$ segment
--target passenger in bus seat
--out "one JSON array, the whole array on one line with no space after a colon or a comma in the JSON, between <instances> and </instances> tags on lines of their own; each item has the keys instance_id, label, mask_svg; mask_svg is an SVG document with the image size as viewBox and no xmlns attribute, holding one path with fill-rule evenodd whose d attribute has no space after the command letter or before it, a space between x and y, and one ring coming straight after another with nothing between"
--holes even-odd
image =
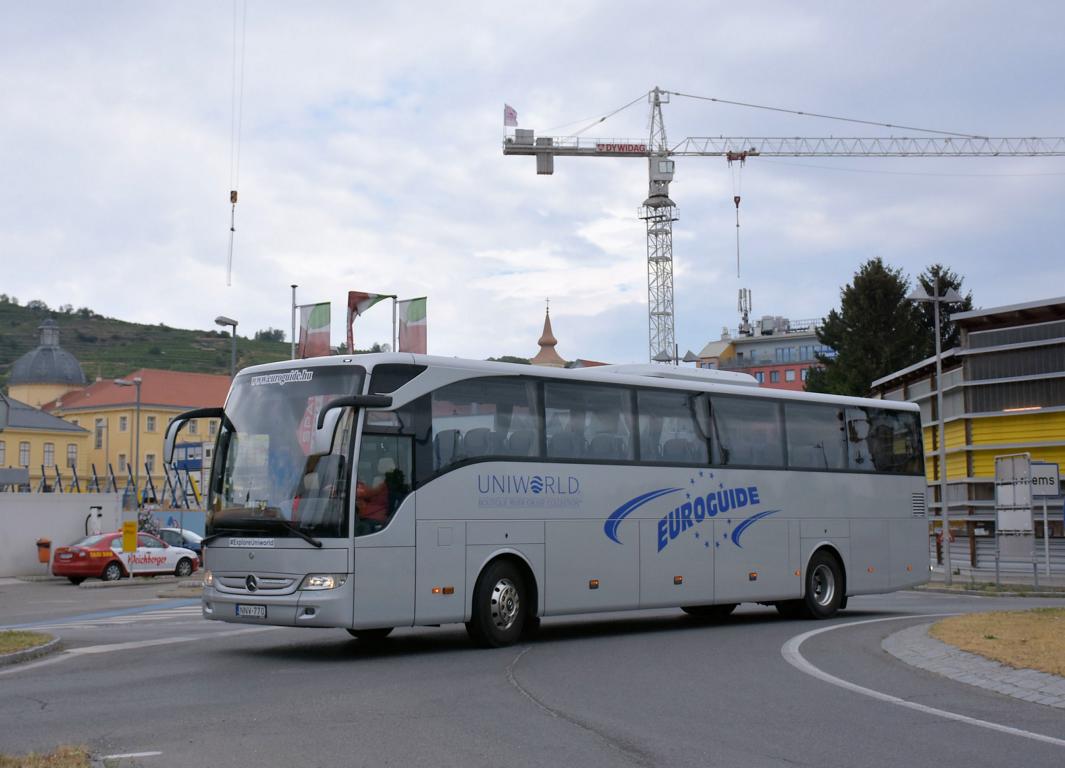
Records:
<instances>
[{"instance_id":1,"label":"passenger in bus seat","mask_svg":"<svg viewBox=\"0 0 1065 768\"><path fill-rule=\"evenodd\" d=\"M395 469L395 461L389 457L382 457L377 464L377 473L369 484L361 480L356 484L357 513L359 520L385 525L391 516L389 486L387 480L387 473Z\"/></svg>"}]
</instances>

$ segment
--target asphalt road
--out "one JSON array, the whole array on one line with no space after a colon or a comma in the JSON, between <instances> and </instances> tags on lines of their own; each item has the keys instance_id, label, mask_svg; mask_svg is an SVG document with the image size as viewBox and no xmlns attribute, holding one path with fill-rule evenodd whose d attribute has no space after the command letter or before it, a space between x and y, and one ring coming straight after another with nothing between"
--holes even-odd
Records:
<instances>
[{"instance_id":1,"label":"asphalt road","mask_svg":"<svg viewBox=\"0 0 1065 768\"><path fill-rule=\"evenodd\" d=\"M98 755L153 753L117 760L123 766L479 766L891 766L1060 766L1065 763L1065 712L957 683L904 665L879 647L883 638L932 614L1034 606L1055 601L969 597L911 592L851 599L850 609L831 622L784 621L771 609L743 605L731 619L718 625L695 622L677 611L650 611L546 620L536 641L501 650L473 649L461 627L399 629L379 647L365 647L341 630L262 628L202 621L194 602L151 599L151 585L92 591L51 583L0 586L0 624L34 623L64 637L68 653L0 671L0 752L17 753L67 743L87 744ZM824 673L884 694L973 719L962 723L838 687L798 669L781 652L789 638L827 626L834 628L805 640L798 652ZM990 723L1016 729L1008 733L992 730Z\"/></svg>"}]
</instances>

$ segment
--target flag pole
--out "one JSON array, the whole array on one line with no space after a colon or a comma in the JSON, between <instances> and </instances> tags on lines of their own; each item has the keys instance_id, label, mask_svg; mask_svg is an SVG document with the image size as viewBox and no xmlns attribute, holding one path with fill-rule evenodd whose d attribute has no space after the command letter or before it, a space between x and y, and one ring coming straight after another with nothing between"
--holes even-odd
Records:
<instances>
[{"instance_id":1,"label":"flag pole","mask_svg":"<svg viewBox=\"0 0 1065 768\"><path fill-rule=\"evenodd\" d=\"M296 331L296 292L297 284L291 284L292 293L291 312L291 334L290 355L290 359L295 359L296 355L296 339L295 335Z\"/></svg>"},{"instance_id":2,"label":"flag pole","mask_svg":"<svg viewBox=\"0 0 1065 768\"><path fill-rule=\"evenodd\" d=\"M391 298L393 303L392 312L392 337L393 339L392 352L398 352L397 320L397 296L393 295Z\"/></svg>"}]
</instances>

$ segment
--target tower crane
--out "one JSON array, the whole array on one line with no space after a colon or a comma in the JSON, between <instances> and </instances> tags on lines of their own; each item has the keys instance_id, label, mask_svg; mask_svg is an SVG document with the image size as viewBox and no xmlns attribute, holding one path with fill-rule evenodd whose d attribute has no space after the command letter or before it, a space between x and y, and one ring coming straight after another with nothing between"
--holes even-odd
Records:
<instances>
[{"instance_id":1,"label":"tower crane","mask_svg":"<svg viewBox=\"0 0 1065 768\"><path fill-rule=\"evenodd\" d=\"M555 156L647 158L649 177L648 195L639 209L639 218L645 221L647 242L649 359L658 362L676 361L674 318L672 231L676 205L669 197L669 183L674 179L674 157L723 157L731 163L757 157L1030 157L1065 156L1065 137L1047 138L1034 137L994 138L960 134L931 137L687 137L671 147L668 143L662 115L662 104L670 102L670 95L685 95L655 87L647 96L652 109L648 139L611 139L576 137L536 136L533 130L515 128L514 135L504 138L503 155L535 156L538 175L553 175Z\"/></svg>"}]
</instances>

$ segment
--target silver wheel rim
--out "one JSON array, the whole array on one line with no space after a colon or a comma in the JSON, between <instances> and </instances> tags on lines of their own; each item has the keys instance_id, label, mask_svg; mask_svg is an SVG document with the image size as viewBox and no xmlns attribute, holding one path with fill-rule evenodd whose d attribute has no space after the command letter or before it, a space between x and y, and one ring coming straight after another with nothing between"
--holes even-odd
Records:
<instances>
[{"instance_id":1,"label":"silver wheel rim","mask_svg":"<svg viewBox=\"0 0 1065 768\"><path fill-rule=\"evenodd\" d=\"M191 574L191 569L190 564L186 561L181 561L178 565L177 571L177 575L181 577L187 576Z\"/></svg>"},{"instance_id":2,"label":"silver wheel rim","mask_svg":"<svg viewBox=\"0 0 1065 768\"><path fill-rule=\"evenodd\" d=\"M520 595L516 586L509 578L502 578L496 582L493 588L490 601L492 622L496 629L503 631L510 629L516 622L520 609Z\"/></svg>"},{"instance_id":3,"label":"silver wheel rim","mask_svg":"<svg viewBox=\"0 0 1065 768\"><path fill-rule=\"evenodd\" d=\"M105 580L117 580L121 575L121 571L118 567L111 563L105 571Z\"/></svg>"},{"instance_id":4,"label":"silver wheel rim","mask_svg":"<svg viewBox=\"0 0 1065 768\"><path fill-rule=\"evenodd\" d=\"M836 589L834 573L828 565L822 563L815 567L812 575L811 584L813 595L813 599L816 604L823 607L829 606L833 601Z\"/></svg>"}]
</instances>

